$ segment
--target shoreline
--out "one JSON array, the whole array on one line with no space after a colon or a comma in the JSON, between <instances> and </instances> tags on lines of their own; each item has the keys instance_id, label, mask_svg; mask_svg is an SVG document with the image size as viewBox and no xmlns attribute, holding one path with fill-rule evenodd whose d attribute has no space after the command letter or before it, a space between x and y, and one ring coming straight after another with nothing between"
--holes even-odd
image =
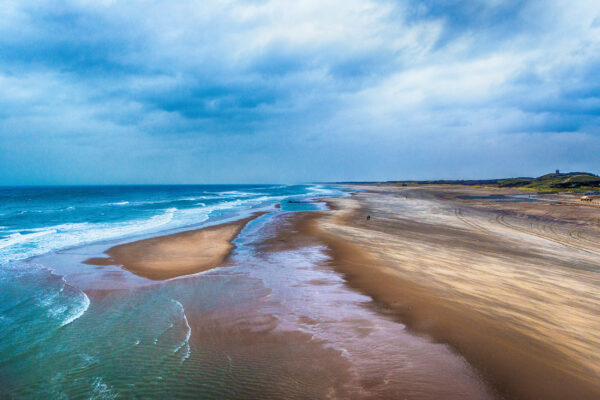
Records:
<instances>
[{"instance_id":1,"label":"shoreline","mask_svg":"<svg viewBox=\"0 0 600 400\"><path fill-rule=\"evenodd\" d=\"M594 328L600 327L600 318L593 313L600 300L588 294L600 284L598 279L593 280L596 254L592 246L600 236L590 236L596 228L592 226L583 227L581 232L586 232L587 242L568 242L565 238L528 230L511 220L510 230L505 225L486 222L490 216L502 216L501 223L510 218L538 218L577 219L568 214L574 211L540 204L513 203L501 206L462 201L456 213L447 205L456 206L456 196L441 188L415 189L360 187L367 192L358 192L349 198L334 198L326 200L331 209L307 219L299 225L305 234L317 236L330 250L333 268L343 274L350 287L369 296L389 310L414 332L427 334L439 342L449 344L479 370L501 394L510 398L591 399L600 397L600 386L597 379L600 365L593 355L600 347ZM578 217L587 218L589 207ZM411 204L404 210L402 202ZM575 287L584 284L589 286L582 289ZM478 188L467 192L480 193Z\"/></svg>"},{"instance_id":2,"label":"shoreline","mask_svg":"<svg viewBox=\"0 0 600 400\"><path fill-rule=\"evenodd\" d=\"M499 399L494 389L482 379L479 371L452 348L405 328L406 324L386 306L375 298L355 285L341 269L350 256L352 263L360 252L352 245L339 252L316 226L331 210L320 211L303 212L276 216L277 221L267 227L266 237L250 244L261 258L268 259L274 256L292 254L308 249L318 248L325 256L313 267L335 278L310 280L299 286L305 291L301 301L310 305L314 299L310 291L316 291L332 303L324 302L313 306L330 308L329 313L318 318L303 316L297 321L302 325L327 327L336 331L336 337L326 343L329 348L338 349L351 363L356 375L356 390L350 398L387 399L391 398L450 399ZM354 317L350 311L354 307L362 309L359 317ZM333 293L340 298L332 298Z\"/></svg>"},{"instance_id":3,"label":"shoreline","mask_svg":"<svg viewBox=\"0 0 600 400\"><path fill-rule=\"evenodd\" d=\"M106 257L92 257L82 262L85 264L99 266L117 265L139 276L153 280L164 280L203 272L221 266L225 263L235 247L233 241L247 224L266 212L256 212L252 216L238 220L208 227L153 237L117 245L105 250Z\"/></svg>"},{"instance_id":4,"label":"shoreline","mask_svg":"<svg viewBox=\"0 0 600 400\"><path fill-rule=\"evenodd\" d=\"M265 256L320 243L329 257L323 266L342 276L348 288L372 299L377 312L405 325L412 333L449 346L453 352L465 359L501 397L519 399L600 398L600 392L597 377L600 373L600 318L593 313L600 308L600 287L596 245L600 243L600 231L595 224L593 207L518 200L501 203L485 196L506 192L496 189L440 187L400 188L390 186L352 186L364 190L347 197L335 197L313 200L328 204L330 210L294 212L263 228L273 233L267 240L249 243ZM262 214L258 213L249 218L214 226L121 244L106 251L108 258L92 258L85 263L96 265L122 265L124 269L149 279L160 280L206 271L225 264L235 247L233 241L248 222Z\"/></svg>"}]
</instances>

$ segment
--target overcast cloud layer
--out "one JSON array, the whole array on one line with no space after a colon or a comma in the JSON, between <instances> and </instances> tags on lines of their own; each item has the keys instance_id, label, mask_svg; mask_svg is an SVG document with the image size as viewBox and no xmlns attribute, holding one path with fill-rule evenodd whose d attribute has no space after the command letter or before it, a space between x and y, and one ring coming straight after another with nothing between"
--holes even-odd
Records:
<instances>
[{"instance_id":1,"label":"overcast cloud layer","mask_svg":"<svg viewBox=\"0 0 600 400\"><path fill-rule=\"evenodd\" d=\"M515 1L511 0L381 1L377 0L229 1L22 1L2 0L0 10L0 184L109 183L223 183L450 178L483 178L541 174L555 169L600 172L600 2L596 0Z\"/></svg>"}]
</instances>

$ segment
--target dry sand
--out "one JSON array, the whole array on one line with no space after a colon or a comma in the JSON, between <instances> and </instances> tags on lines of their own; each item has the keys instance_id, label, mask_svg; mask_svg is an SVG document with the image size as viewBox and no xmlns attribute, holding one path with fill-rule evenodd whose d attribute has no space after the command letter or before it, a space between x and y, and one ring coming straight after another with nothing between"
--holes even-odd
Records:
<instances>
[{"instance_id":1,"label":"dry sand","mask_svg":"<svg viewBox=\"0 0 600 400\"><path fill-rule=\"evenodd\" d=\"M367 190L348 197L329 200L333 210L323 212L305 228L325 242L332 251L333 266L345 275L349 284L393 310L400 319L415 331L427 333L437 340L450 344L478 368L500 393L511 399L600 399L600 210L591 207L543 202L501 202L483 199L464 199L462 196L508 194L512 192L479 189L438 187L403 188L391 185L368 185L356 188Z\"/></svg>"},{"instance_id":2,"label":"dry sand","mask_svg":"<svg viewBox=\"0 0 600 400\"><path fill-rule=\"evenodd\" d=\"M138 275L155 280L167 279L202 272L222 265L234 247L232 242L247 223L262 214L258 213L251 217L236 221L215 226L168 235L155 237L115 246L105 251L109 258L90 258L83 263L94 265L120 265L124 268Z\"/></svg>"}]
</instances>

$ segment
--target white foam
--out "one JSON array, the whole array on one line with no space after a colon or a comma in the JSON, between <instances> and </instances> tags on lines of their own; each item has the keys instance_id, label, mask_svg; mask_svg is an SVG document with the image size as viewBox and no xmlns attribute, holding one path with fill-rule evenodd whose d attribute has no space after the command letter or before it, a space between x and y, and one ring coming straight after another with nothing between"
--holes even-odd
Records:
<instances>
[{"instance_id":1,"label":"white foam","mask_svg":"<svg viewBox=\"0 0 600 400\"><path fill-rule=\"evenodd\" d=\"M56 229L50 229L44 228L46 229L40 231L28 234L14 233L8 236L7 238L0 240L0 249L17 244L23 243L39 237L54 233L56 233Z\"/></svg>"},{"instance_id":2,"label":"white foam","mask_svg":"<svg viewBox=\"0 0 600 400\"><path fill-rule=\"evenodd\" d=\"M90 304L90 300L88 296L82 291L80 291L82 298L80 302L77 307L72 311L62 323L61 326L65 326L80 318L88 309Z\"/></svg>"},{"instance_id":3,"label":"white foam","mask_svg":"<svg viewBox=\"0 0 600 400\"><path fill-rule=\"evenodd\" d=\"M310 188L310 192L306 195L309 196L332 196L341 195L342 193L341 191L331 188L327 188L322 185L318 184L311 187Z\"/></svg>"},{"instance_id":4,"label":"white foam","mask_svg":"<svg viewBox=\"0 0 600 400\"><path fill-rule=\"evenodd\" d=\"M235 191L229 191L219 192L218 195L224 197L228 196L239 197L249 197L262 194L262 193L243 192L237 191L233 190Z\"/></svg>"},{"instance_id":5,"label":"white foam","mask_svg":"<svg viewBox=\"0 0 600 400\"><path fill-rule=\"evenodd\" d=\"M194 201L206 199L219 199L223 197L217 196L209 196L201 195L203 196L184 197L180 198L166 199L157 200L139 201L131 203L129 204L136 205L144 205L159 204L172 203L182 201Z\"/></svg>"},{"instance_id":6,"label":"white foam","mask_svg":"<svg viewBox=\"0 0 600 400\"><path fill-rule=\"evenodd\" d=\"M113 391L112 387L103 382L101 377L96 377L92 384L92 391L91 395L90 400L102 399L103 400L112 400L117 398L118 394Z\"/></svg>"},{"instance_id":7,"label":"white foam","mask_svg":"<svg viewBox=\"0 0 600 400\"><path fill-rule=\"evenodd\" d=\"M48 316L59 321L61 327L68 325L82 316L88 309L90 305L90 299L84 292L77 288L67 284L65 278L61 277L60 282L60 287L52 287L53 290L49 293L45 292L38 292L35 296L37 305L45 310Z\"/></svg>"},{"instance_id":8,"label":"white foam","mask_svg":"<svg viewBox=\"0 0 600 400\"><path fill-rule=\"evenodd\" d=\"M166 225L172 221L177 208L169 208L162 213L148 219L128 221L117 223L71 223L42 228L32 229L32 233L25 234L17 233L12 234L7 238L0 240L0 248L6 249L0 256L0 263L26 258L55 250L98 241L126 236L140 232L149 231Z\"/></svg>"},{"instance_id":9,"label":"white foam","mask_svg":"<svg viewBox=\"0 0 600 400\"><path fill-rule=\"evenodd\" d=\"M107 205L117 206L120 205L125 205L130 204L129 201L123 201L119 202L107 203Z\"/></svg>"},{"instance_id":10,"label":"white foam","mask_svg":"<svg viewBox=\"0 0 600 400\"><path fill-rule=\"evenodd\" d=\"M186 351L184 355L180 361L181 362L185 361L189 357L191 353L191 349L189 343L192 331L183 306L178 300L172 299L172 300L180 309L182 315L183 321L187 329L186 335L184 339L181 344L174 349L173 354L175 354L181 350L182 348L186 347Z\"/></svg>"}]
</instances>

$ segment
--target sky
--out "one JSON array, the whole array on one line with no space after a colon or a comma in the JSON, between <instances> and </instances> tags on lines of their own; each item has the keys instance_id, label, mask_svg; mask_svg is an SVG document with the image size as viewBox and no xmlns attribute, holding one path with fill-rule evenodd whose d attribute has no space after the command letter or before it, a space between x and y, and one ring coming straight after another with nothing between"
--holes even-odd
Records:
<instances>
[{"instance_id":1,"label":"sky","mask_svg":"<svg viewBox=\"0 0 600 400\"><path fill-rule=\"evenodd\" d=\"M273 1L269 0L160 1L80 0L50 1L0 0L0 185L170 183L290 183L322 181L489 178L541 175L555 170L600 172L600 0L426 0L422 1L350 0Z\"/></svg>"}]
</instances>

